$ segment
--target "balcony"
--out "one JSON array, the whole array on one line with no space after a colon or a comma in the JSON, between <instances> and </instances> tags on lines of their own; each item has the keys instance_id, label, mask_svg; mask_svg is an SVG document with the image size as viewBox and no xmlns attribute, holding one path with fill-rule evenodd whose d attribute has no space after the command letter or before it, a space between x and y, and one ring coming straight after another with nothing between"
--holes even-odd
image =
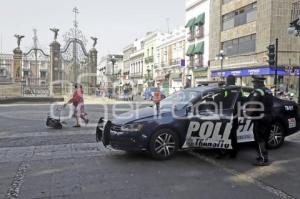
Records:
<instances>
[{"instance_id":1,"label":"balcony","mask_svg":"<svg viewBox=\"0 0 300 199\"><path fill-rule=\"evenodd\" d=\"M195 35L193 29L192 31L187 33L187 40L190 41L190 42L195 40Z\"/></svg>"},{"instance_id":2,"label":"balcony","mask_svg":"<svg viewBox=\"0 0 300 199\"><path fill-rule=\"evenodd\" d=\"M138 73L130 73L129 76L131 78L142 78L143 76L144 75L140 72Z\"/></svg>"},{"instance_id":3,"label":"balcony","mask_svg":"<svg viewBox=\"0 0 300 199\"><path fill-rule=\"evenodd\" d=\"M196 67L203 67L204 66L203 61L203 57L200 53L200 55L196 55L196 58L195 56L193 66Z\"/></svg>"},{"instance_id":4,"label":"balcony","mask_svg":"<svg viewBox=\"0 0 300 199\"><path fill-rule=\"evenodd\" d=\"M149 75L147 74L145 74L143 78L145 78L143 79L150 81L148 80L153 80L153 73L149 73Z\"/></svg>"},{"instance_id":5,"label":"balcony","mask_svg":"<svg viewBox=\"0 0 300 199\"><path fill-rule=\"evenodd\" d=\"M196 38L199 38L197 39L202 38L204 37L204 28L205 27L201 26L197 28L196 31Z\"/></svg>"},{"instance_id":6,"label":"balcony","mask_svg":"<svg viewBox=\"0 0 300 199\"><path fill-rule=\"evenodd\" d=\"M180 66L181 64L181 59L172 59L171 61L171 65L174 66Z\"/></svg>"},{"instance_id":7,"label":"balcony","mask_svg":"<svg viewBox=\"0 0 300 199\"><path fill-rule=\"evenodd\" d=\"M202 59L197 59L194 61L194 65L192 66L197 67L203 67L204 66L203 61Z\"/></svg>"},{"instance_id":8,"label":"balcony","mask_svg":"<svg viewBox=\"0 0 300 199\"><path fill-rule=\"evenodd\" d=\"M189 62L188 67L194 67L195 61L194 57L191 56L189 59Z\"/></svg>"},{"instance_id":9,"label":"balcony","mask_svg":"<svg viewBox=\"0 0 300 199\"><path fill-rule=\"evenodd\" d=\"M145 58L145 62L146 64L151 63L153 63L154 59L154 57L152 56L147 57Z\"/></svg>"}]
</instances>

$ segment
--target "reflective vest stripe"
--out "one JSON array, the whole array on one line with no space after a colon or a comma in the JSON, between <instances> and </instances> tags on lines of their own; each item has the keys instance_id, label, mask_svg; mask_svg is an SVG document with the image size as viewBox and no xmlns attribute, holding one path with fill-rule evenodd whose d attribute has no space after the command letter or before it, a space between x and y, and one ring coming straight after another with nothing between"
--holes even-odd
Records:
<instances>
[{"instance_id":1,"label":"reflective vest stripe","mask_svg":"<svg viewBox=\"0 0 300 199\"><path fill-rule=\"evenodd\" d=\"M258 91L263 97L265 95L264 91L261 89L256 89L257 93Z\"/></svg>"}]
</instances>

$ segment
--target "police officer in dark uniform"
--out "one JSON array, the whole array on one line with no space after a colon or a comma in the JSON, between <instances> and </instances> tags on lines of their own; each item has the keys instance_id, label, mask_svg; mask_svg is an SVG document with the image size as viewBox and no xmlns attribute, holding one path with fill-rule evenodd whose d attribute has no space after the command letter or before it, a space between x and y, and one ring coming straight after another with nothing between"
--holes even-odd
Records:
<instances>
[{"instance_id":1,"label":"police officer in dark uniform","mask_svg":"<svg viewBox=\"0 0 300 199\"><path fill-rule=\"evenodd\" d=\"M232 127L230 135L231 142L232 146L232 150L228 151L224 150L220 150L219 149L218 154L215 158L220 159L228 155L229 155L230 158L236 158L238 151L237 134L238 124L237 109L237 105L236 103L233 109L233 116ZM236 84L236 79L233 75L229 75L226 79L226 86L235 86ZM231 98L230 95L232 95L231 91L229 90L224 90L224 103L226 103L227 97L231 102Z\"/></svg>"},{"instance_id":2,"label":"police officer in dark uniform","mask_svg":"<svg viewBox=\"0 0 300 199\"><path fill-rule=\"evenodd\" d=\"M237 102L233 108L233 119L232 124L231 135L230 136L232 145L232 149L229 154L230 158L236 158L238 151L237 135L238 125L238 117L237 112L238 114ZM229 75L227 78L226 85L229 86L235 86L236 84L236 77L232 75Z\"/></svg>"},{"instance_id":3,"label":"police officer in dark uniform","mask_svg":"<svg viewBox=\"0 0 300 199\"><path fill-rule=\"evenodd\" d=\"M254 126L253 130L256 147L257 153L258 155L256 159L255 165L260 166L264 166L269 165L268 152L266 146L269 134L272 119L271 112L273 105L273 96L271 90L267 89L264 84L265 77L260 76L253 76L253 82L254 88L253 92L249 95L249 99L250 105L245 108L253 108L257 110L246 111L248 118L249 116L253 120ZM260 107L262 111L257 111ZM251 104L252 101L255 104Z\"/></svg>"}]
</instances>

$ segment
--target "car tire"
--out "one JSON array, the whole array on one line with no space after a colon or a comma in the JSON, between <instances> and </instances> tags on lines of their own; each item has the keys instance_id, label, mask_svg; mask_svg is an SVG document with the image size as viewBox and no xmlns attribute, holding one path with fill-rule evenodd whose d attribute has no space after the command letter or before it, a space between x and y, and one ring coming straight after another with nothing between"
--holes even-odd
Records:
<instances>
[{"instance_id":1,"label":"car tire","mask_svg":"<svg viewBox=\"0 0 300 199\"><path fill-rule=\"evenodd\" d=\"M283 145L285 137L285 130L282 124L278 122L274 122L271 127L270 132L267 143L267 147L270 149L275 149L279 148Z\"/></svg>"},{"instance_id":2,"label":"car tire","mask_svg":"<svg viewBox=\"0 0 300 199\"><path fill-rule=\"evenodd\" d=\"M179 140L177 134L173 131L169 129L161 129L157 131L156 131L152 137L150 141L149 147L149 151L152 157L159 160L165 160L170 159L177 153L179 146Z\"/></svg>"}]
</instances>

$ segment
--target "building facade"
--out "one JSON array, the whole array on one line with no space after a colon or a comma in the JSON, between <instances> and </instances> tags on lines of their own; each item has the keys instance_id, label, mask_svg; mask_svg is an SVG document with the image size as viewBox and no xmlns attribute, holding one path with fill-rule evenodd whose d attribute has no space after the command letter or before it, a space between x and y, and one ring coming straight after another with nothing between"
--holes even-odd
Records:
<instances>
[{"instance_id":1,"label":"building facade","mask_svg":"<svg viewBox=\"0 0 300 199\"><path fill-rule=\"evenodd\" d=\"M13 55L11 54L0 54L0 83L8 83L12 82L12 75L13 59Z\"/></svg>"},{"instance_id":2,"label":"building facade","mask_svg":"<svg viewBox=\"0 0 300 199\"><path fill-rule=\"evenodd\" d=\"M298 38L292 37L287 34L287 28L291 20L290 16L293 0L239 0L211 0L211 8L215 12L210 18L211 22L210 27L211 34L210 37L210 51L211 69L210 74L213 79L218 79L222 76L235 75L238 80L238 84L249 86L251 85L251 75L263 75L267 78L266 85L270 87L274 87L274 81L275 67L268 64L267 59L267 45L274 44L277 37L279 41L278 70L279 85L284 83L288 85L287 89L295 89L296 79L294 75L285 69L290 65L296 68L299 64L300 57L299 50L299 46L300 42ZM224 53L227 58L224 62L222 71L220 60L215 60L215 57L219 54L220 50L224 50Z\"/></svg>"},{"instance_id":3,"label":"building facade","mask_svg":"<svg viewBox=\"0 0 300 199\"><path fill-rule=\"evenodd\" d=\"M37 59L31 56L23 56L22 60L21 61L21 70L20 72L21 78L19 79L25 81L26 84L30 85L45 85L49 83L49 73L50 61L48 57L37 57ZM13 82L13 67L14 61L13 54L0 54L0 82L7 82L5 83Z\"/></svg>"},{"instance_id":4,"label":"building facade","mask_svg":"<svg viewBox=\"0 0 300 199\"><path fill-rule=\"evenodd\" d=\"M144 79L145 81L144 88L151 87L153 87L155 85L154 76L154 68L158 66L158 57L159 53L157 49L157 46L160 45L161 40L163 39L166 34L167 33L157 32L151 32L147 33L145 38L144 41L144 48L145 64L143 69Z\"/></svg>"},{"instance_id":5,"label":"building facade","mask_svg":"<svg viewBox=\"0 0 300 199\"><path fill-rule=\"evenodd\" d=\"M169 34L165 34L158 45L156 50L157 52L157 58L158 62L155 65L154 74L155 84L160 87L163 93L167 95L175 92L183 88L184 84L183 80L185 69L185 39L186 41L185 32L185 28L180 28L176 30Z\"/></svg>"},{"instance_id":6,"label":"building facade","mask_svg":"<svg viewBox=\"0 0 300 199\"><path fill-rule=\"evenodd\" d=\"M129 79L130 79L129 83L132 87L132 91L134 95L140 95L143 93L144 89L144 76L143 78L144 73L143 73L145 65L144 46L144 38L140 39L136 39L138 40L134 41L134 50L132 54L130 56L130 62Z\"/></svg>"},{"instance_id":7,"label":"building facade","mask_svg":"<svg viewBox=\"0 0 300 199\"><path fill-rule=\"evenodd\" d=\"M29 85L47 85L49 82L50 65L50 61L48 57L40 57L36 60L32 57L24 57L22 61L22 79Z\"/></svg>"},{"instance_id":8,"label":"building facade","mask_svg":"<svg viewBox=\"0 0 300 199\"><path fill-rule=\"evenodd\" d=\"M115 54L111 54L104 56L101 58L97 68L97 83L100 89L104 90L106 92L120 93L122 89L123 84L122 80L123 68L123 55Z\"/></svg>"},{"instance_id":9,"label":"building facade","mask_svg":"<svg viewBox=\"0 0 300 199\"><path fill-rule=\"evenodd\" d=\"M209 80L207 74L209 63L209 51L210 19L210 0L186 0L186 26L185 24L186 32L186 70L185 74L186 84L187 87L191 86L195 86L201 82ZM211 13L214 14L214 12Z\"/></svg>"}]
</instances>

